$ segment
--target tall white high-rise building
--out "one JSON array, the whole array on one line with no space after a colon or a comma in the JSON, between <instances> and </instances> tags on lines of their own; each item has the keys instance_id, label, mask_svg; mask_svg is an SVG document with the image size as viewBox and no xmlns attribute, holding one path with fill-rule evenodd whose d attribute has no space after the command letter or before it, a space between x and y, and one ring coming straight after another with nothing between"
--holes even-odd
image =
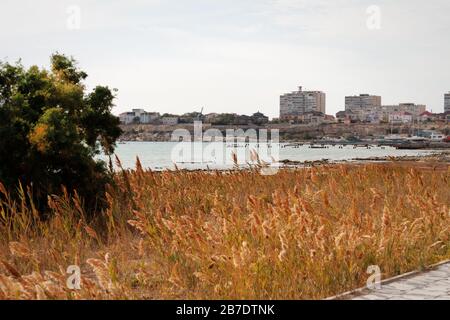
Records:
<instances>
[{"instance_id":1,"label":"tall white high-rise building","mask_svg":"<svg viewBox=\"0 0 450 320\"><path fill-rule=\"evenodd\" d=\"M326 94L321 91L303 91L301 86L299 89L300 90L289 93L280 96L280 118L283 119L299 116L308 112L320 112L325 114L326 106Z\"/></svg>"},{"instance_id":2,"label":"tall white high-rise building","mask_svg":"<svg viewBox=\"0 0 450 320\"><path fill-rule=\"evenodd\" d=\"M450 92L444 95L444 112L450 112Z\"/></svg>"},{"instance_id":3,"label":"tall white high-rise building","mask_svg":"<svg viewBox=\"0 0 450 320\"><path fill-rule=\"evenodd\" d=\"M354 96L346 96L345 99L345 110L349 111L356 112L360 110L367 110L374 109L380 107L381 107L381 96L378 96L366 94L360 94L362 95Z\"/></svg>"}]
</instances>

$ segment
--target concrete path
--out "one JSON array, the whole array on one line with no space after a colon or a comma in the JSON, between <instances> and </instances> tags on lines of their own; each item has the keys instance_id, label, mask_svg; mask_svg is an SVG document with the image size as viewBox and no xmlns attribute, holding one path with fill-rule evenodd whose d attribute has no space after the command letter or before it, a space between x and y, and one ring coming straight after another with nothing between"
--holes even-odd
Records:
<instances>
[{"instance_id":1,"label":"concrete path","mask_svg":"<svg viewBox=\"0 0 450 320\"><path fill-rule=\"evenodd\" d=\"M349 299L356 300L450 300L450 262L441 265L432 270L400 278L382 285L380 290L365 290L359 294L352 295Z\"/></svg>"}]
</instances>

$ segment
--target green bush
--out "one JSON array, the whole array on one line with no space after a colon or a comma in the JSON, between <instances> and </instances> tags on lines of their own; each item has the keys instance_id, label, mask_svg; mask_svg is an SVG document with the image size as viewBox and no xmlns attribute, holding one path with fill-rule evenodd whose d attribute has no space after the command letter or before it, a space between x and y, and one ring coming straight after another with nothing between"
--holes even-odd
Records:
<instances>
[{"instance_id":1,"label":"green bush","mask_svg":"<svg viewBox=\"0 0 450 320\"><path fill-rule=\"evenodd\" d=\"M83 82L88 74L78 69L75 59L59 54L53 54L51 58L51 71L34 66L27 69L19 62L13 64L0 62L0 181L13 193L20 184L30 186L35 201L41 208L46 206L48 195L61 193L64 185L70 193L76 190L85 202L85 206L93 211L101 207L105 186L111 178L105 163L93 158L102 151L106 154L113 154L116 140L120 135L119 119L111 113L114 97L114 91L105 86L98 86L88 93Z\"/></svg>"}]
</instances>

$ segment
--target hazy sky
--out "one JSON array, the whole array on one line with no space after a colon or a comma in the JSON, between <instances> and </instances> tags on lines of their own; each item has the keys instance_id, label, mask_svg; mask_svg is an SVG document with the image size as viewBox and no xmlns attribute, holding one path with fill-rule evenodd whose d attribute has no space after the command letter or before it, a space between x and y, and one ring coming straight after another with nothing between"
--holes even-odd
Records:
<instances>
[{"instance_id":1,"label":"hazy sky","mask_svg":"<svg viewBox=\"0 0 450 320\"><path fill-rule=\"evenodd\" d=\"M382 95L384 105L405 102L423 103L435 112L443 112L444 92L450 91L450 0L217 0L70 0L0 0L0 59L12 62L22 57L24 65L35 64L48 67L48 55L56 51L74 56L90 76L88 85L103 84L119 89L115 113L138 107L161 112L182 113L205 107L205 113L214 112L252 113L259 110L271 116L278 116L280 94L294 90L300 85L307 89L324 91L327 95L327 113L333 114L344 108L344 95L370 93Z\"/></svg>"}]
</instances>

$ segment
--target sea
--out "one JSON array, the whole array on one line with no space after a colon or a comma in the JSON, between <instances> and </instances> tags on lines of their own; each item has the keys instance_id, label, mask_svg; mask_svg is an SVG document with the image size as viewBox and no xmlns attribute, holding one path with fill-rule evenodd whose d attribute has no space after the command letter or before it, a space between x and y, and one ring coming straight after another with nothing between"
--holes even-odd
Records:
<instances>
[{"instance_id":1,"label":"sea","mask_svg":"<svg viewBox=\"0 0 450 320\"><path fill-rule=\"evenodd\" d=\"M235 167L244 168L260 163L275 165L287 160L295 162L316 161L326 160L332 162L369 159L386 157L413 156L424 156L432 154L433 150L399 150L393 147L372 145L355 147L350 145L346 146L340 145L300 145L284 143L270 144L243 143L237 144L222 142L212 142L206 143L195 142L191 143L183 142L123 142L117 145L115 153L124 169L135 169L137 157L144 168L154 170L167 170L182 169L195 170L200 169L223 170ZM99 159L109 161L108 157L100 154Z\"/></svg>"}]
</instances>

